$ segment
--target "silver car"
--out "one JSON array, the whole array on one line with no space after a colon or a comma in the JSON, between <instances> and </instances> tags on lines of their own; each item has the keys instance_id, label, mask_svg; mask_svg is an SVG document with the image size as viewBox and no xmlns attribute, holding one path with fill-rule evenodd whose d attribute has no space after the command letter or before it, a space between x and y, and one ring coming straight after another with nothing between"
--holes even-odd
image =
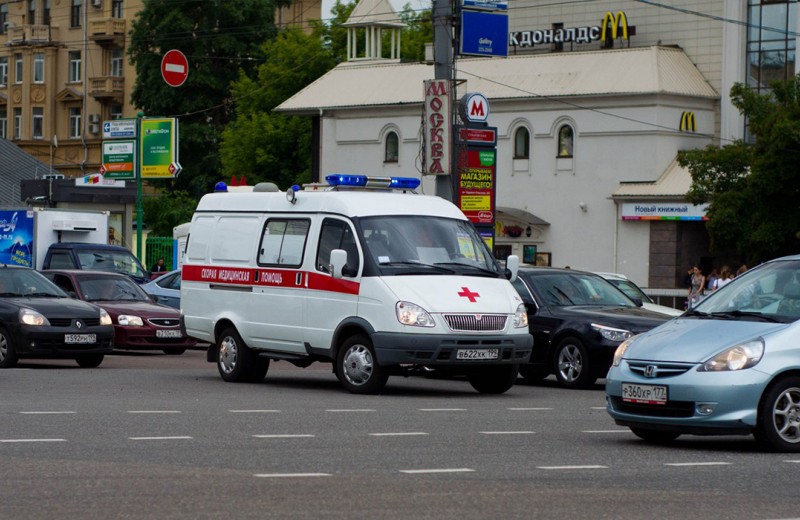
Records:
<instances>
[{"instance_id":1,"label":"silver car","mask_svg":"<svg viewBox=\"0 0 800 520\"><path fill-rule=\"evenodd\" d=\"M180 309L181 269L168 272L140 286L146 292L154 297L157 303L164 304L175 308Z\"/></svg>"},{"instance_id":2,"label":"silver car","mask_svg":"<svg viewBox=\"0 0 800 520\"><path fill-rule=\"evenodd\" d=\"M710 435L753 435L760 444L772 450L788 452L800 452L800 298L800 255L773 260L745 273L706 298L690 311L650 331L626 340L617 349L606 380L607 410L618 425L629 427L634 434L648 441L667 442L683 434Z\"/></svg>"}]
</instances>

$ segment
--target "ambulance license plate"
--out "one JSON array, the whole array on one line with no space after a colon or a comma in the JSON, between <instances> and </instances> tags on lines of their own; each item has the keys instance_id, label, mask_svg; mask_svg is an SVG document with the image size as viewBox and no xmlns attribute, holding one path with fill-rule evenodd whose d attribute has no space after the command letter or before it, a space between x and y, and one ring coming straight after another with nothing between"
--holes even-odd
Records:
<instances>
[{"instance_id":1,"label":"ambulance license plate","mask_svg":"<svg viewBox=\"0 0 800 520\"><path fill-rule=\"evenodd\" d=\"M96 343L96 334L65 334L64 342L68 344L87 344Z\"/></svg>"},{"instance_id":2,"label":"ambulance license plate","mask_svg":"<svg viewBox=\"0 0 800 520\"><path fill-rule=\"evenodd\" d=\"M646 385L627 383L622 383L622 401L643 404L649 404L666 405L668 398L668 387L665 385Z\"/></svg>"},{"instance_id":3,"label":"ambulance license plate","mask_svg":"<svg viewBox=\"0 0 800 520\"><path fill-rule=\"evenodd\" d=\"M178 338L182 337L181 330L156 330L156 338Z\"/></svg>"},{"instance_id":4,"label":"ambulance license plate","mask_svg":"<svg viewBox=\"0 0 800 520\"><path fill-rule=\"evenodd\" d=\"M460 360L485 360L498 359L499 355L499 349L458 349L456 358Z\"/></svg>"}]
</instances>

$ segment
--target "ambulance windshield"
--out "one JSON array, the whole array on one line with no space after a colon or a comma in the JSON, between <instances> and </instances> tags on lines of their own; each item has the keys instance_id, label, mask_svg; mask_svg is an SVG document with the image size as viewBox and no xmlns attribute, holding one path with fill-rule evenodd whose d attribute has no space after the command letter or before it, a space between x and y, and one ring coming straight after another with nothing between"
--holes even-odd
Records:
<instances>
[{"instance_id":1,"label":"ambulance windshield","mask_svg":"<svg viewBox=\"0 0 800 520\"><path fill-rule=\"evenodd\" d=\"M498 276L502 273L485 243L469 222L453 219L428 216L400 216L367 217L360 219L361 228L368 253L381 269L397 268L396 274L402 274L403 270L423 271L427 274L473 274L479 276Z\"/></svg>"}]
</instances>

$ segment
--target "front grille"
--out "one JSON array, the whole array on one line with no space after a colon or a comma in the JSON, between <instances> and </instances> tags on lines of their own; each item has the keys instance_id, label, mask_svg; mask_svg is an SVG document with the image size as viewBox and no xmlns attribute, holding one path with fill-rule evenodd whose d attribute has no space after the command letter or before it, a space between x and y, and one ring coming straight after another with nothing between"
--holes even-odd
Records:
<instances>
[{"instance_id":1,"label":"front grille","mask_svg":"<svg viewBox=\"0 0 800 520\"><path fill-rule=\"evenodd\" d=\"M694 415L695 402L673 401L668 401L666 404L658 405L625 402L619 397L613 396L610 397L614 410L625 413L642 416L659 417L690 417Z\"/></svg>"},{"instance_id":2,"label":"front grille","mask_svg":"<svg viewBox=\"0 0 800 520\"><path fill-rule=\"evenodd\" d=\"M451 330L458 332L496 332L504 330L507 319L507 315L464 314L445 314L444 317L448 324Z\"/></svg>"},{"instance_id":3,"label":"front grille","mask_svg":"<svg viewBox=\"0 0 800 520\"><path fill-rule=\"evenodd\" d=\"M179 326L180 322L179 323L179 318L151 318L147 320L150 324L161 327L175 327Z\"/></svg>"},{"instance_id":4,"label":"front grille","mask_svg":"<svg viewBox=\"0 0 800 520\"><path fill-rule=\"evenodd\" d=\"M652 378L660 378L677 376L686 372L693 368L696 365L688 363L672 363L658 362L636 361L626 361L629 369L633 372L643 377Z\"/></svg>"},{"instance_id":5,"label":"front grille","mask_svg":"<svg viewBox=\"0 0 800 520\"><path fill-rule=\"evenodd\" d=\"M56 327L71 327L75 320L72 318L47 318L51 326ZM81 318L80 320L84 326L91 327L100 325L100 318Z\"/></svg>"}]
</instances>

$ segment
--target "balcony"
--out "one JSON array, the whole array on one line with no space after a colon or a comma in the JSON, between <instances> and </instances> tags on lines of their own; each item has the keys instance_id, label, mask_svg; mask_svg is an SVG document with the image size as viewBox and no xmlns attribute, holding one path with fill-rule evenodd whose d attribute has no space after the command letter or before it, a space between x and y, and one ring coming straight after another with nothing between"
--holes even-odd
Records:
<instances>
[{"instance_id":1,"label":"balcony","mask_svg":"<svg viewBox=\"0 0 800 520\"><path fill-rule=\"evenodd\" d=\"M126 20L115 18L105 18L103 19L93 20L89 22L89 37L97 44L103 46L112 46L123 47L126 28Z\"/></svg>"},{"instance_id":2,"label":"balcony","mask_svg":"<svg viewBox=\"0 0 800 520\"><path fill-rule=\"evenodd\" d=\"M124 99L124 91L125 81L124 77L109 76L89 78L90 88L89 94L93 97L99 100L106 99L116 99L120 101Z\"/></svg>"},{"instance_id":3,"label":"balcony","mask_svg":"<svg viewBox=\"0 0 800 520\"><path fill-rule=\"evenodd\" d=\"M26 25L22 26L9 26L7 30L8 34L7 41L7 45L12 46L35 45L43 45L47 44L58 43L59 29L57 26L45 25Z\"/></svg>"}]
</instances>

